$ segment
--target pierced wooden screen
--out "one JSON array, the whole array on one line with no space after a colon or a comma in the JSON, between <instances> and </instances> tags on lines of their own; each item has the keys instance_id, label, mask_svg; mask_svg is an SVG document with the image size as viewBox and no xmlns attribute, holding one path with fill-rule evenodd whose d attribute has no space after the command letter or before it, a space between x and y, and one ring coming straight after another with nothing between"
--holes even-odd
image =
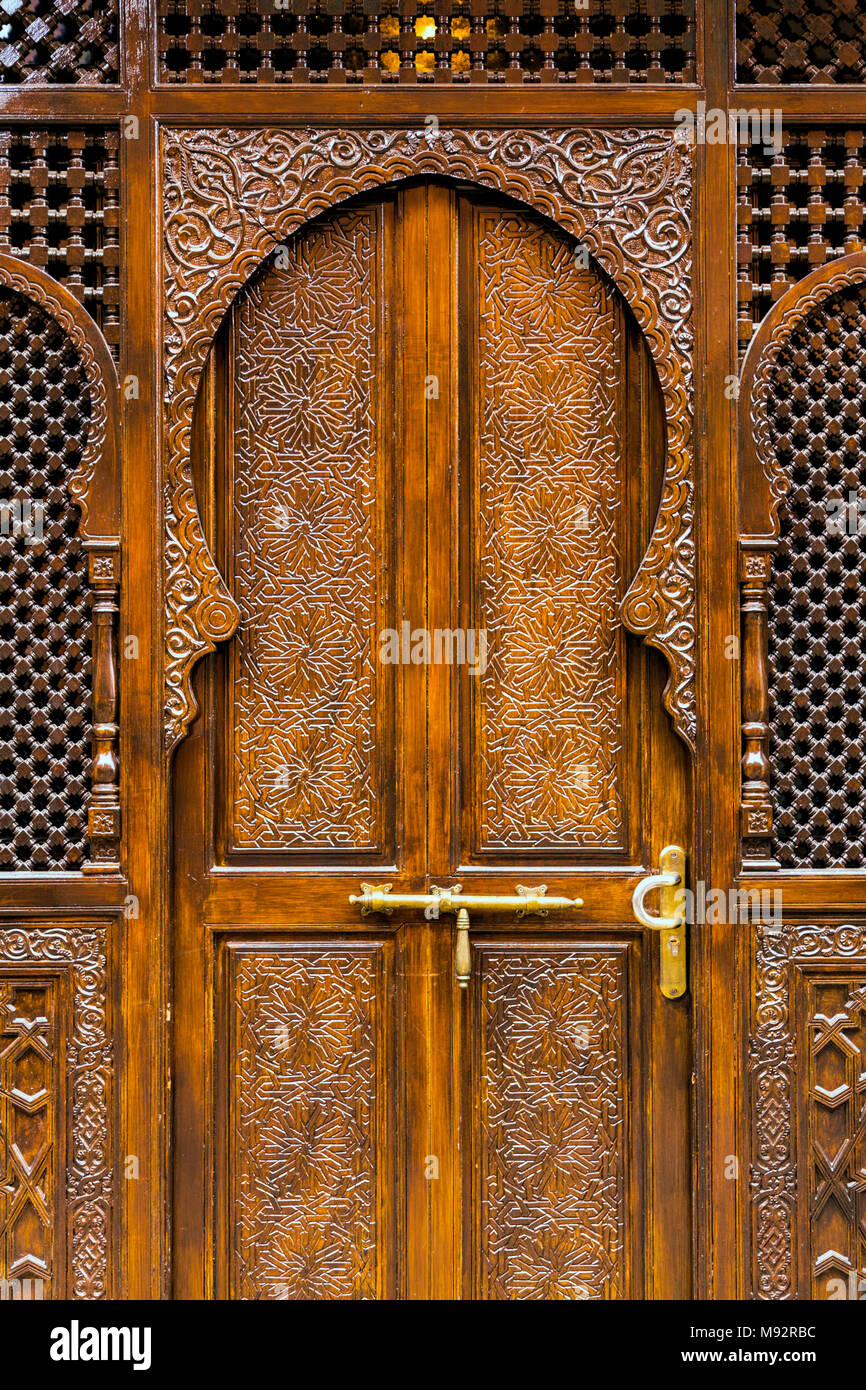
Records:
<instances>
[{"instance_id":1,"label":"pierced wooden screen","mask_svg":"<svg viewBox=\"0 0 866 1390\"><path fill-rule=\"evenodd\" d=\"M782 152L765 152L760 145L743 145L739 151L737 235L739 341L745 350L757 324L789 288L818 267L841 256L864 249L864 195L866 132L863 128L786 127Z\"/></svg>"},{"instance_id":2,"label":"pierced wooden screen","mask_svg":"<svg viewBox=\"0 0 866 1390\"><path fill-rule=\"evenodd\" d=\"M93 316L116 357L119 343L119 131L115 128L37 128L28 125L0 128L0 250L39 268L66 287Z\"/></svg>"},{"instance_id":3,"label":"pierced wooden screen","mask_svg":"<svg viewBox=\"0 0 866 1390\"><path fill-rule=\"evenodd\" d=\"M81 460L86 441L90 404L79 356L54 320L36 305L16 293L0 287L0 870L79 870L85 858L90 757L90 627L86 558L78 537L79 515L68 494L68 479Z\"/></svg>"},{"instance_id":4,"label":"pierced wooden screen","mask_svg":"<svg viewBox=\"0 0 866 1390\"><path fill-rule=\"evenodd\" d=\"M773 84L862 83L866 78L866 15L861 0L736 0L736 78L739 83Z\"/></svg>"},{"instance_id":5,"label":"pierced wooden screen","mask_svg":"<svg viewBox=\"0 0 866 1390\"><path fill-rule=\"evenodd\" d=\"M593 0L581 8L568 0L464 0L426 5L420 0L377 4L375 0L351 0L340 6L321 0L285 0L284 4L251 0L159 0L160 75L163 82L199 83L360 82L579 82L694 82L695 0Z\"/></svg>"},{"instance_id":6,"label":"pierced wooden screen","mask_svg":"<svg viewBox=\"0 0 866 1390\"><path fill-rule=\"evenodd\" d=\"M772 376L767 409L776 456L790 478L790 489L780 509L780 538L772 559L769 598L770 785L774 811L775 855L783 867L857 867L864 864L864 736L866 721L861 697L866 680L866 519L858 519L857 502L866 495L866 286L854 286L824 299L792 332Z\"/></svg>"},{"instance_id":7,"label":"pierced wooden screen","mask_svg":"<svg viewBox=\"0 0 866 1390\"><path fill-rule=\"evenodd\" d=\"M118 0L25 0L8 0L0 6L0 84L84 84L117 83L119 74L118 39Z\"/></svg>"}]
</instances>

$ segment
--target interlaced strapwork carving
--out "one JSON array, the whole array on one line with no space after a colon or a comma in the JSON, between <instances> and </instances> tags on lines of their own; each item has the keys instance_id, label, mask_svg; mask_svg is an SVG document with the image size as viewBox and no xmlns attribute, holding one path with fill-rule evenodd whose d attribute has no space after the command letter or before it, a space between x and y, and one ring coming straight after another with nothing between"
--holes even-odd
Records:
<instances>
[{"instance_id":1,"label":"interlaced strapwork carving","mask_svg":"<svg viewBox=\"0 0 866 1390\"><path fill-rule=\"evenodd\" d=\"M578 6L571 0L447 0L426 4L422 0L349 0L343 5L321 0L159 0L161 80L186 83L358 82L363 83L552 83L635 82L651 84L694 81L695 0L594 0Z\"/></svg>"},{"instance_id":2,"label":"interlaced strapwork carving","mask_svg":"<svg viewBox=\"0 0 866 1390\"><path fill-rule=\"evenodd\" d=\"M4 0L0 22L0 84L38 84L49 83L91 85L117 82L119 71L118 42L118 0L16 0Z\"/></svg>"},{"instance_id":3,"label":"interlaced strapwork carving","mask_svg":"<svg viewBox=\"0 0 866 1390\"><path fill-rule=\"evenodd\" d=\"M866 931L862 925L791 924L758 926L755 953L756 984L751 1032L748 1083L752 1126L750 1182L752 1218L753 1285L755 1297L771 1300L838 1297L856 1297L866 1255L866 1151L866 1081L864 1077L864 961L866 957Z\"/></svg>"},{"instance_id":4,"label":"interlaced strapwork carving","mask_svg":"<svg viewBox=\"0 0 866 1390\"><path fill-rule=\"evenodd\" d=\"M55 1266L56 1223L55 1216L60 1178L56 1107L59 1074L58 1021L63 1005L57 980L0 978L0 1279L30 1280L31 1296L50 1297Z\"/></svg>"},{"instance_id":5,"label":"interlaced strapwork carving","mask_svg":"<svg viewBox=\"0 0 866 1390\"><path fill-rule=\"evenodd\" d=\"M737 258L738 262L738 324L741 346L746 349L756 325L789 288L818 267L841 256L864 249L864 181L866 177L866 130L858 128L785 127L783 150L775 154L756 144L741 145L738 162Z\"/></svg>"},{"instance_id":6,"label":"interlaced strapwork carving","mask_svg":"<svg viewBox=\"0 0 866 1390\"><path fill-rule=\"evenodd\" d=\"M103 1299L113 1291L110 1267L114 1178L113 1147L113 1048L107 985L108 966L106 928L78 921L73 927L8 922L0 932L0 1278L46 1279L41 1295L86 1300ZM66 1280L63 1288L55 1258L66 1243ZM40 1296L31 1281L31 1296ZM58 1206L59 1188L66 1187Z\"/></svg>"},{"instance_id":7,"label":"interlaced strapwork carving","mask_svg":"<svg viewBox=\"0 0 866 1390\"><path fill-rule=\"evenodd\" d=\"M65 286L91 313L116 356L119 342L119 130L100 127L73 129L63 126L54 128L8 127L0 130L0 250L38 267Z\"/></svg>"},{"instance_id":8,"label":"interlaced strapwork carving","mask_svg":"<svg viewBox=\"0 0 866 1390\"><path fill-rule=\"evenodd\" d=\"M90 406L81 360L57 324L39 307L17 294L0 288L0 700L0 870L77 870L85 860L90 754L90 627L86 559L78 538L79 515L68 494L68 479L80 462L86 441Z\"/></svg>"},{"instance_id":9,"label":"interlaced strapwork carving","mask_svg":"<svg viewBox=\"0 0 866 1390\"><path fill-rule=\"evenodd\" d=\"M793 330L771 379L767 408L776 455L792 483L780 510L780 537L773 559L769 595L770 782L774 811L775 854L784 867L857 867L866 863L864 844L864 733L866 726L862 695L866 677L866 524L858 518L857 501L866 495L866 287L854 285L826 298Z\"/></svg>"},{"instance_id":10,"label":"interlaced strapwork carving","mask_svg":"<svg viewBox=\"0 0 866 1390\"><path fill-rule=\"evenodd\" d=\"M807 1174L813 1299L824 1299L841 1284L849 1295L853 1277L856 1282L866 1269L866 978L861 968L857 974L824 976L809 980L806 1005L808 1057L808 1108L809 1166Z\"/></svg>"},{"instance_id":11,"label":"interlaced strapwork carving","mask_svg":"<svg viewBox=\"0 0 866 1390\"><path fill-rule=\"evenodd\" d=\"M860 0L736 0L736 74L738 83L784 84L862 83L866 77L866 14Z\"/></svg>"}]
</instances>

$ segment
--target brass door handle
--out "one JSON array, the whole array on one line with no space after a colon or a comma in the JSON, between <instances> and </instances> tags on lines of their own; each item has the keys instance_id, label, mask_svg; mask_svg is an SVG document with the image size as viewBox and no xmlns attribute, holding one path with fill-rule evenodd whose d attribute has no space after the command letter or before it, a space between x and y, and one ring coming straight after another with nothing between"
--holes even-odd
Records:
<instances>
[{"instance_id":1,"label":"brass door handle","mask_svg":"<svg viewBox=\"0 0 866 1390\"><path fill-rule=\"evenodd\" d=\"M427 920L436 920L444 913L456 915L455 972L460 988L467 988L471 972L469 941L469 912L513 912L518 919L530 916L546 917L550 911L559 911L583 906L582 900L547 896L546 885L531 887L518 884L514 895L483 895L463 894L460 883L448 888L431 887L430 894L407 894L391 893L392 885L361 883L362 894L350 894L349 903L359 906L364 916L376 913L391 915L395 909L422 909Z\"/></svg>"},{"instance_id":2,"label":"brass door handle","mask_svg":"<svg viewBox=\"0 0 866 1390\"><path fill-rule=\"evenodd\" d=\"M660 989L665 998L676 999L682 997L687 991L685 892L685 852L679 845L669 845L662 850L660 856L660 871L641 880L635 887L632 900L633 911L638 922L644 926L660 932ZM647 912L644 902L647 895L656 889L660 890L660 915L655 916Z\"/></svg>"}]
</instances>

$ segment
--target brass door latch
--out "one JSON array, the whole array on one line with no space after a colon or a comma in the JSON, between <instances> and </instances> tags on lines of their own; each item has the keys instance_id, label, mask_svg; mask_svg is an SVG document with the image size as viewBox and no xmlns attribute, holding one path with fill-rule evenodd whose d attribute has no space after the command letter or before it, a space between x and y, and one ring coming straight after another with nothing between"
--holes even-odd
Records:
<instances>
[{"instance_id":1,"label":"brass door latch","mask_svg":"<svg viewBox=\"0 0 866 1390\"><path fill-rule=\"evenodd\" d=\"M660 853L660 873L647 876L638 883L633 893L632 904L636 919L644 926L660 932L660 989L665 998L678 999L687 992L685 885L685 852L679 845L668 845ZM645 897L655 889L659 889L661 914L653 917L644 907Z\"/></svg>"},{"instance_id":2,"label":"brass door latch","mask_svg":"<svg viewBox=\"0 0 866 1390\"><path fill-rule=\"evenodd\" d=\"M392 893L392 884L361 884L362 893L349 895L350 904L359 906L364 916L374 913L391 915L395 909L420 908L428 920L437 920L443 913L456 915L455 971L459 987L466 989L471 973L469 941L470 912L513 912L518 919L528 916L546 917L550 911L562 911L583 906L582 900L562 897L547 897L546 885L531 887L516 885L516 895L483 895L463 894L460 883L448 888L432 887L430 894L406 894Z\"/></svg>"}]
</instances>

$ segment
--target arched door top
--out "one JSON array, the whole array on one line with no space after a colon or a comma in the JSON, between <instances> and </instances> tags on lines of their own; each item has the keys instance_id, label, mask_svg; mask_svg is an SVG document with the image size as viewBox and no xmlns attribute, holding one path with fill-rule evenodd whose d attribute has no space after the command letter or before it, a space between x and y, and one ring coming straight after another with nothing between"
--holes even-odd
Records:
<instances>
[{"instance_id":1,"label":"arched door top","mask_svg":"<svg viewBox=\"0 0 866 1390\"><path fill-rule=\"evenodd\" d=\"M665 399L667 450L662 496L652 538L622 610L626 625L664 653L672 669L665 700L679 734L693 747L695 730L693 494L691 432L692 405L691 254L690 207L692 172L690 152L668 131L570 129L557 131L262 129L211 128L206 130L164 129L162 154L164 214L164 361L166 400L166 746L170 751L184 735L196 708L189 683L196 660L234 632L238 612L208 551L197 510L190 463L191 418L203 365L223 314L243 284L276 246L312 216L358 193L424 175L459 179L513 197L558 222L577 238L623 293L648 341Z\"/></svg>"}]
</instances>

